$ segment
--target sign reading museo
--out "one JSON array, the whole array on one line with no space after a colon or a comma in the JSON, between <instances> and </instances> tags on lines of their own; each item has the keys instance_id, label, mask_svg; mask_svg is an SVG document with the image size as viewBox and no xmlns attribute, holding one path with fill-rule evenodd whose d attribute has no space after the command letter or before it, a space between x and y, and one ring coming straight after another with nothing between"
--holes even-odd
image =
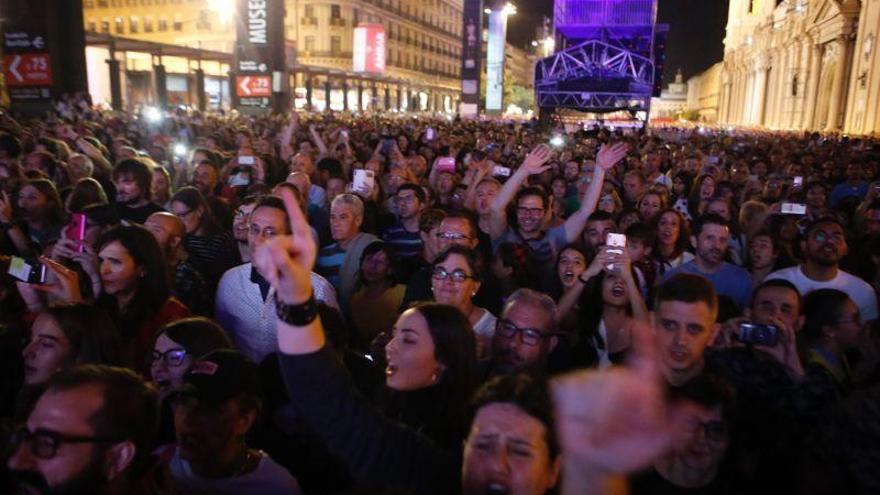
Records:
<instances>
[{"instance_id":1,"label":"sign reading museo","mask_svg":"<svg viewBox=\"0 0 880 495\"><path fill-rule=\"evenodd\" d=\"M271 84L273 71L283 70L283 0L238 0L238 13L236 53L236 88L237 106L267 108L271 103L272 93ZM277 55L279 50L282 56Z\"/></svg>"}]
</instances>

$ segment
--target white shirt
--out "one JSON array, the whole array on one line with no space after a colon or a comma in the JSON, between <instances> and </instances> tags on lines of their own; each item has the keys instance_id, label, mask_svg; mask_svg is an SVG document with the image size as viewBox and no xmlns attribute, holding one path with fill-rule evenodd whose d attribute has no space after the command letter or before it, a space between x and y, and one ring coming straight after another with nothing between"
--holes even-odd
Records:
<instances>
[{"instance_id":1,"label":"white shirt","mask_svg":"<svg viewBox=\"0 0 880 495\"><path fill-rule=\"evenodd\" d=\"M770 273L765 280L776 279L781 279L789 281L797 288L802 296L814 290L827 288L839 290L847 294L858 307L860 312L861 321L870 321L878 318L878 312L876 295L872 287L865 281L842 270L838 270L837 277L827 281L816 281L809 278L804 274L800 266L795 266Z\"/></svg>"},{"instance_id":2,"label":"white shirt","mask_svg":"<svg viewBox=\"0 0 880 495\"><path fill-rule=\"evenodd\" d=\"M259 285L251 281L252 263L246 263L226 271L219 282L215 305L215 319L227 332L238 349L256 363L260 363L267 355L277 351L275 292L274 288L270 289L265 301L263 301ZM339 310L335 289L326 279L313 272L311 279L315 299Z\"/></svg>"},{"instance_id":3,"label":"white shirt","mask_svg":"<svg viewBox=\"0 0 880 495\"><path fill-rule=\"evenodd\" d=\"M256 469L251 472L235 477L215 479L202 478L193 472L189 463L180 457L180 447L175 447L173 456L170 460L168 465L175 484L175 489L181 493L194 494L206 494L233 495L249 493L272 495L298 495L302 493L296 479L286 470L274 461L264 452L258 451L261 458Z\"/></svg>"}]
</instances>

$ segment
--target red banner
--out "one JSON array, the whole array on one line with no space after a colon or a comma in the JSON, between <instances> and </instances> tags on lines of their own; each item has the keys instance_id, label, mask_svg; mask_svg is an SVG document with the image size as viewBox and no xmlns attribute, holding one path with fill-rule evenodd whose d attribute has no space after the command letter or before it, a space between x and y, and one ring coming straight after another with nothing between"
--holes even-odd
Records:
<instances>
[{"instance_id":1,"label":"red banner","mask_svg":"<svg viewBox=\"0 0 880 495\"><path fill-rule=\"evenodd\" d=\"M239 98L255 97L267 97L272 95L272 85L271 76L236 76L236 93Z\"/></svg>"},{"instance_id":2,"label":"red banner","mask_svg":"<svg viewBox=\"0 0 880 495\"><path fill-rule=\"evenodd\" d=\"M52 77L50 59L49 53L38 53L36 54L13 54L4 56L4 70L7 85L11 87L38 86L50 86L52 83Z\"/></svg>"},{"instance_id":3,"label":"red banner","mask_svg":"<svg viewBox=\"0 0 880 495\"><path fill-rule=\"evenodd\" d=\"M386 65L386 35L383 25L379 24L363 24L355 28L354 32L353 55L353 70L356 72L384 73Z\"/></svg>"}]
</instances>

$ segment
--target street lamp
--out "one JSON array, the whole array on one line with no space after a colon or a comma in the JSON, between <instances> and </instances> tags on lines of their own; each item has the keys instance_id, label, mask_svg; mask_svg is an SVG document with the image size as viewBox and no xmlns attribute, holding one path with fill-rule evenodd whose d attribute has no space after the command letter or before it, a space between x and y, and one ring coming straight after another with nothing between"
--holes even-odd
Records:
<instances>
[{"instance_id":1,"label":"street lamp","mask_svg":"<svg viewBox=\"0 0 880 495\"><path fill-rule=\"evenodd\" d=\"M236 7L236 0L208 0L207 5L209 10L217 13L222 23L226 23L232 19L235 13Z\"/></svg>"}]
</instances>

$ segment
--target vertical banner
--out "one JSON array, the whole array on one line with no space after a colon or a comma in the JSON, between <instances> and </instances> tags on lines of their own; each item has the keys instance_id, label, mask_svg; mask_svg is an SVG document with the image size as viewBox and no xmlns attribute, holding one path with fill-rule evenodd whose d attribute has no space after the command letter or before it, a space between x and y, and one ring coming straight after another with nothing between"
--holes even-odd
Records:
<instances>
[{"instance_id":1,"label":"vertical banner","mask_svg":"<svg viewBox=\"0 0 880 495\"><path fill-rule=\"evenodd\" d=\"M275 105L275 100L284 97L275 93L287 93L283 85L273 92L273 77L277 80L286 80L286 64L284 34L284 19L285 13L283 0L237 0L237 39L235 55L234 102L236 108L242 109L267 110Z\"/></svg>"},{"instance_id":2,"label":"vertical banner","mask_svg":"<svg viewBox=\"0 0 880 495\"><path fill-rule=\"evenodd\" d=\"M353 46L353 72L364 72L380 74L384 74L386 63L386 38L384 26L380 24L362 24L354 29Z\"/></svg>"},{"instance_id":3,"label":"vertical banner","mask_svg":"<svg viewBox=\"0 0 880 495\"><path fill-rule=\"evenodd\" d=\"M504 52L506 36L507 12L503 9L492 9L489 15L486 74L486 113L501 113L503 109L503 93L504 63L505 59Z\"/></svg>"},{"instance_id":4,"label":"vertical banner","mask_svg":"<svg viewBox=\"0 0 880 495\"><path fill-rule=\"evenodd\" d=\"M464 0L463 11L463 30L461 80L461 100L459 112L463 117L475 117L479 114L480 96L480 84L482 65L481 35L482 31L482 0Z\"/></svg>"}]
</instances>

